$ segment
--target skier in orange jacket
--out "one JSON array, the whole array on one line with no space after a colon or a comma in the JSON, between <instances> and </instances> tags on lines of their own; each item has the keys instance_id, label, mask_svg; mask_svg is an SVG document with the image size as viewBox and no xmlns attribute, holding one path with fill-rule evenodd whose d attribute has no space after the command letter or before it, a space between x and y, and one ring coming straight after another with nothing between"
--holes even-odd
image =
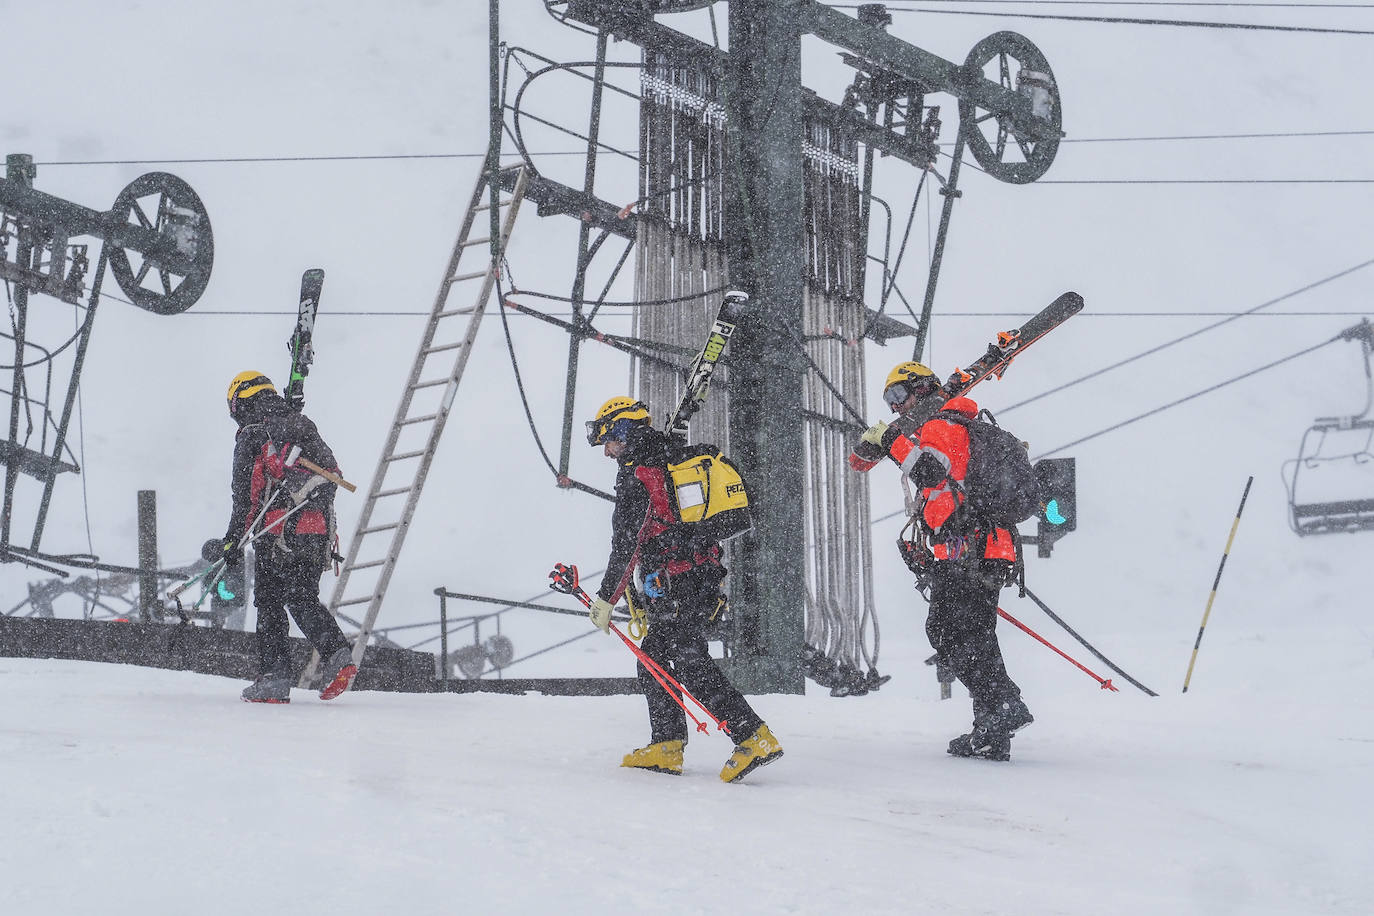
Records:
<instances>
[{"instance_id":1,"label":"skier in orange jacket","mask_svg":"<svg viewBox=\"0 0 1374 916\"><path fill-rule=\"evenodd\" d=\"M1009 581L1017 555L1011 533L1001 528L985 532L962 509L965 499L964 486L970 459L970 435L961 419L971 420L979 414L977 404L964 396L949 400L909 438L881 421L863 434L866 441L881 446L920 490L919 506L912 506L930 551L904 550L904 559L930 577L930 607L925 629L941 665L950 669L971 694L974 710L973 730L950 741L948 752L956 756L1009 760L1011 735L1034 720L1017 686L1007 674L995 630L1000 589ZM908 412L926 397L936 396L940 381L928 367L909 360L892 369L884 387L884 400L896 414ZM924 554L924 560L908 558L907 554Z\"/></svg>"}]
</instances>

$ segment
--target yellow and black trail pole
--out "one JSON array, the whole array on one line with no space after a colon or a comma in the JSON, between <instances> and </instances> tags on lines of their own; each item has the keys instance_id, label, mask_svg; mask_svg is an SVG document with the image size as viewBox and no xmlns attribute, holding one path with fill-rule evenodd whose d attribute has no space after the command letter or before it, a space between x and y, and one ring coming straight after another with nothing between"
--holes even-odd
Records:
<instances>
[{"instance_id":1,"label":"yellow and black trail pole","mask_svg":"<svg viewBox=\"0 0 1374 916\"><path fill-rule=\"evenodd\" d=\"M1253 480L1251 475L1247 480L1242 496L1214 581L1206 606L1193 649L1182 690L1183 693L1187 693L1198 651L1216 594L1220 580Z\"/></svg>"}]
</instances>

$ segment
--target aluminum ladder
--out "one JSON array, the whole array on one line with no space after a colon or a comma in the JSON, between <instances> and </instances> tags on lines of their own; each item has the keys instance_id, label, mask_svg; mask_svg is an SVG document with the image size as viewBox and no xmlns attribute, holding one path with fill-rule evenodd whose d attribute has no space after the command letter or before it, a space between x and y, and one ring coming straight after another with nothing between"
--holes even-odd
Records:
<instances>
[{"instance_id":1,"label":"aluminum ladder","mask_svg":"<svg viewBox=\"0 0 1374 916\"><path fill-rule=\"evenodd\" d=\"M331 613L352 624L349 608L365 607L353 649L354 663L360 663L402 548L500 269L497 261L490 259L479 270L458 273L464 251L489 244L489 235L475 238L470 235L480 213L490 210L489 175L485 171L478 180L427 322L328 607ZM506 211L500 221L500 250L504 252L528 183L524 166L501 171L504 178L514 175L513 188L497 205ZM450 308L449 303L458 289L476 289L474 297L464 307ZM300 681L308 684L318 663L313 656ZM466 327L458 334L462 322L452 320L466 314Z\"/></svg>"}]
</instances>

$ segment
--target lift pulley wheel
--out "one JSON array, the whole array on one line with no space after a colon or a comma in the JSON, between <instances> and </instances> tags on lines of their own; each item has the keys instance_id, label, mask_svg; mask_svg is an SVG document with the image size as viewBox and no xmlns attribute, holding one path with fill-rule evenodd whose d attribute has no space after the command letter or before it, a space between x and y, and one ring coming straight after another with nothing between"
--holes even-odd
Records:
<instances>
[{"instance_id":1,"label":"lift pulley wheel","mask_svg":"<svg viewBox=\"0 0 1374 916\"><path fill-rule=\"evenodd\" d=\"M196 302L207 286L213 261L213 235L205 207L194 191L184 181L169 173L151 172L136 179L119 194L109 215L114 224L136 226L156 234L156 245L134 249L113 240L109 242L109 261L118 285L134 305L157 314L170 315L184 312Z\"/></svg>"},{"instance_id":2,"label":"lift pulley wheel","mask_svg":"<svg viewBox=\"0 0 1374 916\"><path fill-rule=\"evenodd\" d=\"M993 34L978 42L970 52L964 66L965 71L979 73L1021 98L1016 111L994 112L962 97L959 103L959 112L967 143L980 167L993 177L1008 183L1020 184L1033 182L1044 174L1054 160L1062 133L1061 105L1057 84L1044 56L1034 44L1017 33L1006 31Z\"/></svg>"}]
</instances>

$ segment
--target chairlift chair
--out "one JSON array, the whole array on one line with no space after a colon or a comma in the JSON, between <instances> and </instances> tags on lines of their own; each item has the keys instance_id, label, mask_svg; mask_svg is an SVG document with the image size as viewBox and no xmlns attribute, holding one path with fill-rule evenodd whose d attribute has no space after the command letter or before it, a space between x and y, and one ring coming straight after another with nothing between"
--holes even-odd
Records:
<instances>
[{"instance_id":1,"label":"chairlift chair","mask_svg":"<svg viewBox=\"0 0 1374 916\"><path fill-rule=\"evenodd\" d=\"M1374 379L1371 375L1370 357L1374 347L1374 326L1366 319L1341 333L1341 339L1361 341L1367 387L1366 403L1363 411L1355 416L1319 417L1302 436L1298 457L1284 464L1282 471L1288 495L1290 528L1299 536L1330 533L1348 533L1374 529L1374 429L1374 418L1370 415L1374 402ZM1364 478L1351 482L1348 476L1333 487L1329 476L1319 469L1333 469L1337 464L1364 468ZM1352 490L1356 492L1348 498L1326 499L1327 493L1336 492L1343 496Z\"/></svg>"}]
</instances>

